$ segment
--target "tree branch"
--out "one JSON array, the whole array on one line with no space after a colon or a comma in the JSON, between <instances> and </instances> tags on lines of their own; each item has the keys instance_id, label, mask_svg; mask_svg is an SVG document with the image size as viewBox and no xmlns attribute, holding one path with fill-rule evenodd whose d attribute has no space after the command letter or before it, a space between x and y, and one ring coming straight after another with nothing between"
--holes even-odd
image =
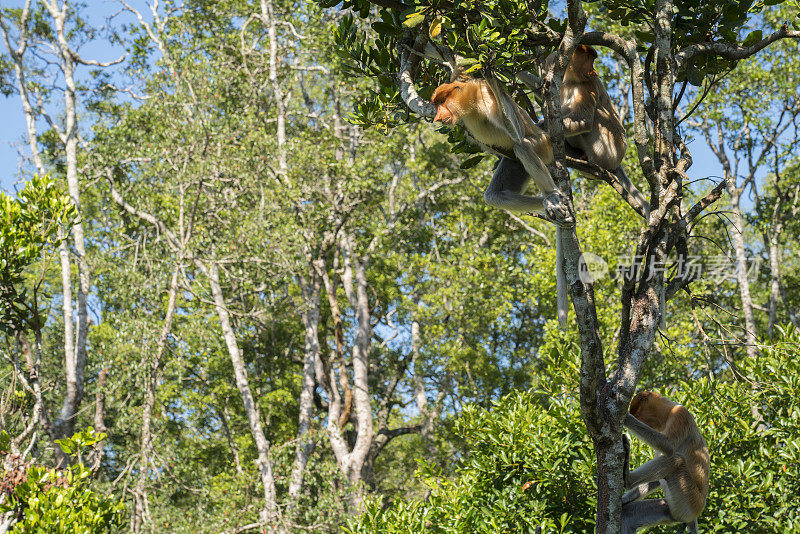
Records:
<instances>
[{"instance_id":1,"label":"tree branch","mask_svg":"<svg viewBox=\"0 0 800 534\"><path fill-rule=\"evenodd\" d=\"M686 64L687 61L699 55L713 53L724 58L734 60L744 59L750 57L779 39L788 38L800 39L800 31L788 30L788 24L784 23L779 30L755 44L748 47L743 47L723 41L718 41L707 43L700 43L686 47L679 51L675 56L675 60L679 68Z\"/></svg>"}]
</instances>

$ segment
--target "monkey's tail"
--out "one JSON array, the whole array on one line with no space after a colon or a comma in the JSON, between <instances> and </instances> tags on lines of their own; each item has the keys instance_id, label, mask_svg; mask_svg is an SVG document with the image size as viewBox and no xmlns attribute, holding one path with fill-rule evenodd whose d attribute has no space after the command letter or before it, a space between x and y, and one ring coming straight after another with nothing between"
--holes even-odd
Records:
<instances>
[{"instance_id":1,"label":"monkey's tail","mask_svg":"<svg viewBox=\"0 0 800 534\"><path fill-rule=\"evenodd\" d=\"M564 254L562 240L563 240L562 233L567 230L557 227L556 230L556 279L557 301L557 315L559 326L562 330L567 328L568 300L568 291L566 278L564 268Z\"/></svg>"}]
</instances>

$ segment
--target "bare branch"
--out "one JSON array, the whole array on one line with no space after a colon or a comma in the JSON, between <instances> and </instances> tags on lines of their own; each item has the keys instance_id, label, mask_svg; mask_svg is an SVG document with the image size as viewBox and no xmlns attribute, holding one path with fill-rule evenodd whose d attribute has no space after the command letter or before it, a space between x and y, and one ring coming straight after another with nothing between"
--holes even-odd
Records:
<instances>
[{"instance_id":1,"label":"bare branch","mask_svg":"<svg viewBox=\"0 0 800 534\"><path fill-rule=\"evenodd\" d=\"M88 66L107 67L119 64L126 58L126 54L123 54L119 59L106 62L100 62L96 60L88 60L83 58L74 50L70 49L69 51L73 60L77 63Z\"/></svg>"},{"instance_id":2,"label":"bare branch","mask_svg":"<svg viewBox=\"0 0 800 534\"><path fill-rule=\"evenodd\" d=\"M589 178L599 179L611 185L618 194L642 217L646 220L650 209L649 205L646 206L626 189L615 174L585 160L582 160L567 156L566 161L567 166L576 170Z\"/></svg>"},{"instance_id":3,"label":"bare branch","mask_svg":"<svg viewBox=\"0 0 800 534\"><path fill-rule=\"evenodd\" d=\"M417 55L404 50L401 53L401 67L398 77L401 97L406 104L415 114L432 119L435 116L436 108L433 104L420 97L414 85L413 76L421 58ZM415 39L413 49L416 50L423 50L428 39L424 33L420 33Z\"/></svg>"},{"instance_id":4,"label":"bare branch","mask_svg":"<svg viewBox=\"0 0 800 534\"><path fill-rule=\"evenodd\" d=\"M744 59L750 57L779 39L788 38L800 39L800 31L792 31L788 30L788 26L785 22L779 30L755 44L748 47L743 47L723 41L718 41L707 43L700 43L686 47L679 51L675 56L675 60L679 68L692 58L699 55L712 53L724 58L734 60Z\"/></svg>"},{"instance_id":5,"label":"bare branch","mask_svg":"<svg viewBox=\"0 0 800 534\"><path fill-rule=\"evenodd\" d=\"M684 225L687 225L699 215L704 209L718 200L725 188L725 181L721 181L715 188L688 210L681 220Z\"/></svg>"}]
</instances>

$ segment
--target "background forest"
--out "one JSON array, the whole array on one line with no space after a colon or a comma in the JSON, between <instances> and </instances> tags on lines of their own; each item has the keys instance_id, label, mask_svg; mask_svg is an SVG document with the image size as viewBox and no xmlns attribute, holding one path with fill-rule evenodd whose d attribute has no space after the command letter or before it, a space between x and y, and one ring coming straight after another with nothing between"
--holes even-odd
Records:
<instances>
[{"instance_id":1,"label":"background forest","mask_svg":"<svg viewBox=\"0 0 800 534\"><path fill-rule=\"evenodd\" d=\"M0 93L25 112L26 130L18 132L20 162L2 161L3 180L19 187L0 196L0 459L0 532L330 532L411 533L590 532L595 523L597 465L578 402L581 361L574 311L566 331L555 324L555 228L541 221L491 208L482 199L494 160L451 149L446 130L409 115L385 79L397 73L361 71L349 29L393 31L365 1L338 8L280 0L115 1L106 21L93 2L21 1L0 3ZM798 360L800 293L800 112L798 39L786 39L711 76L696 70L681 94L679 130L698 157L684 196L695 198L724 183L726 193L691 227L690 253L703 275L671 300L637 387L661 392L688 406L703 430L712 456L711 495L700 522L702 532L800 532L800 364ZM608 270L594 283L599 333L611 358L620 335L620 267L633 252L640 226L611 187L576 175L572 187L583 250L603 260ZM631 87L621 60L602 49L598 69L626 126L632 127ZM740 31L768 35L800 12L797 4L759 6ZM586 3L592 29L635 33L599 4ZM631 144L625 169L636 183L642 181ZM646 459L646 446L633 442L633 465ZM548 9L563 18L563 5Z\"/></svg>"}]
</instances>

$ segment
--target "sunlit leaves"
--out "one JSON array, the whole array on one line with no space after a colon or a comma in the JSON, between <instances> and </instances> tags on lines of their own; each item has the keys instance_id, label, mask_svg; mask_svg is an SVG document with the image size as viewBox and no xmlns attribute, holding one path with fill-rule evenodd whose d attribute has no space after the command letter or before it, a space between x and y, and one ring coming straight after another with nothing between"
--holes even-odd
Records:
<instances>
[{"instance_id":1,"label":"sunlit leaves","mask_svg":"<svg viewBox=\"0 0 800 534\"><path fill-rule=\"evenodd\" d=\"M26 271L38 261L42 269L49 255L59 243L77 216L77 212L70 198L56 186L53 180L47 176L36 175L28 182L16 198L0 193L0 330L11 333L20 329L30 320L36 317L37 311L24 283ZM38 291L38 286L33 287L34 292Z\"/></svg>"}]
</instances>

